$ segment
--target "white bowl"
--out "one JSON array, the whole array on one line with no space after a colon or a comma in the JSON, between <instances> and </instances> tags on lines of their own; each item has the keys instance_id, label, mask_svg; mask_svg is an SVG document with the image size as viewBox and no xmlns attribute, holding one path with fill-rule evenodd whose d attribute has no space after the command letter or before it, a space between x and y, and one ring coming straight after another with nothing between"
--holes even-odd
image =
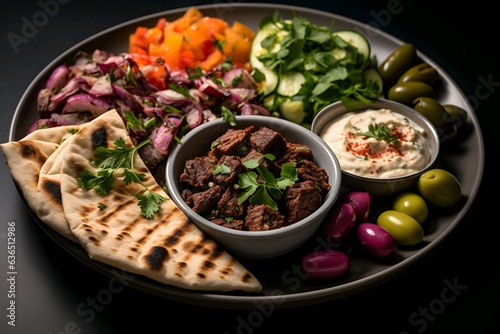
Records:
<instances>
[{"instance_id":1,"label":"white bowl","mask_svg":"<svg viewBox=\"0 0 500 334\"><path fill-rule=\"evenodd\" d=\"M312 151L317 165L326 170L331 187L318 210L300 221L288 226L264 231L249 231L237 230L217 225L194 212L182 198L179 191L180 187L180 176L184 169L185 162L197 156L202 156L208 151L213 140L226 132L231 126L220 118L201 125L187 133L182 139L181 144L177 144L169 154L166 166L166 183L170 197L191 220L203 231L228 250L233 255L248 259L264 259L276 257L291 251L307 241L317 230L338 197L341 189L342 175L339 163L335 155L328 145L310 130L289 121L273 117L252 115L253 116L236 116L236 128L245 128L252 125L257 129L264 126L281 133L288 142L307 145Z\"/></svg>"},{"instance_id":2,"label":"white bowl","mask_svg":"<svg viewBox=\"0 0 500 334\"><path fill-rule=\"evenodd\" d=\"M437 130L427 118L417 111L410 107L397 102L385 99L380 99L371 103L352 109L348 109L340 102L333 103L322 109L316 116L311 126L311 130L315 133L321 136L324 129L328 124L349 112L361 112L370 109L389 109L404 116L414 122L424 130L426 135L425 138L426 143L424 148L427 149L428 159L424 167L417 171L406 175L387 178L379 178L359 175L344 170L341 165L344 186L351 189L358 189L367 191L376 196L387 196L395 194L414 186L421 174L433 167L439 155L440 145L439 136ZM336 152L337 157L340 159L340 153Z\"/></svg>"}]
</instances>

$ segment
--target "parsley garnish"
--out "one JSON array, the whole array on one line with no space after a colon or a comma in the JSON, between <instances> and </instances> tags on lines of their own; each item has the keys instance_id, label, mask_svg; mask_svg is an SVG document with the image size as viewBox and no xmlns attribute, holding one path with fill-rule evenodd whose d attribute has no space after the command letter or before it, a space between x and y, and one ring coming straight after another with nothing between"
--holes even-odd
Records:
<instances>
[{"instance_id":1,"label":"parsley garnish","mask_svg":"<svg viewBox=\"0 0 500 334\"><path fill-rule=\"evenodd\" d=\"M136 198L139 200L138 204L144 217L148 219L152 217L159 209L159 204L165 200L166 198L150 190L143 182L146 175L142 173L136 173L134 167L134 155L141 147L149 143L150 139L144 141L134 147L128 147L122 137L114 142L115 148L110 149L103 146L97 147L94 151L94 158L89 162L92 165L101 169L95 174L87 170L82 171L78 180L79 186L88 189L93 189L97 192L106 195L110 193L115 183L115 174L121 168L123 180L127 185L133 182L143 186L146 190L141 194L136 194Z\"/></svg>"},{"instance_id":2,"label":"parsley garnish","mask_svg":"<svg viewBox=\"0 0 500 334\"><path fill-rule=\"evenodd\" d=\"M235 116L231 110L224 106L221 106L221 115L223 120L228 123L232 126L236 126L236 121Z\"/></svg>"},{"instance_id":3,"label":"parsley garnish","mask_svg":"<svg viewBox=\"0 0 500 334\"><path fill-rule=\"evenodd\" d=\"M214 175L223 174L227 174L231 173L231 169L226 165L222 164L216 164L212 173Z\"/></svg>"},{"instance_id":4,"label":"parsley garnish","mask_svg":"<svg viewBox=\"0 0 500 334\"><path fill-rule=\"evenodd\" d=\"M398 140L398 138L386 125L382 124L370 124L367 132L358 133L355 135L360 136L364 136L374 138L379 141L385 141L390 144L395 144Z\"/></svg>"},{"instance_id":5,"label":"parsley garnish","mask_svg":"<svg viewBox=\"0 0 500 334\"><path fill-rule=\"evenodd\" d=\"M249 199L250 205L266 204L274 210L278 211L278 205L273 199L280 199L284 190L289 186L295 183L299 177L294 163L286 163L282 165L280 177L276 179L272 173L267 169L259 165L254 168L257 172L251 171L239 174L238 186L242 191L238 197L238 205ZM254 167L256 162L259 159L249 159L244 163L247 168ZM264 156L268 159L273 160L274 156L270 154ZM258 180L258 176L260 176L260 180Z\"/></svg>"},{"instance_id":6,"label":"parsley garnish","mask_svg":"<svg viewBox=\"0 0 500 334\"><path fill-rule=\"evenodd\" d=\"M190 99L194 99L193 98L190 94L189 89L188 87L182 85L178 85L174 83L169 83L168 87L174 91L181 94L185 97Z\"/></svg>"}]
</instances>

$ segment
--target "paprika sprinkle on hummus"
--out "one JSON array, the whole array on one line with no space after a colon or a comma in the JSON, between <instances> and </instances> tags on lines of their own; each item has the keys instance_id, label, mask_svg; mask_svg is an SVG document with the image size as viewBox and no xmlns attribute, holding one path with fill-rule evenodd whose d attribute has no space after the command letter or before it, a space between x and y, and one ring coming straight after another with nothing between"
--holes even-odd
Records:
<instances>
[{"instance_id":1,"label":"paprika sprinkle on hummus","mask_svg":"<svg viewBox=\"0 0 500 334\"><path fill-rule=\"evenodd\" d=\"M353 111L335 119L325 126L320 136L332 149L339 160L342 170L356 175L374 178L389 178L407 175L422 169L429 163L430 157L429 151L425 149L426 133L420 126L399 113L384 108L376 110Z\"/></svg>"}]
</instances>

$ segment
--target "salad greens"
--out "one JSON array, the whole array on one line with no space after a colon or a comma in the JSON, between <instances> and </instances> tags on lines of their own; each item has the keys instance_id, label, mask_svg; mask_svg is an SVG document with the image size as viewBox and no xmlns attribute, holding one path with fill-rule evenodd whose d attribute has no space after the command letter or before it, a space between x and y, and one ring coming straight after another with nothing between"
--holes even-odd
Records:
<instances>
[{"instance_id":1,"label":"salad greens","mask_svg":"<svg viewBox=\"0 0 500 334\"><path fill-rule=\"evenodd\" d=\"M252 46L250 59L254 77L265 88L259 92L264 105L271 109L279 109L286 118L290 118L298 123L310 123L318 112L328 104L341 100L346 107L350 108L371 102L380 96L382 89L382 81L372 75L375 67L375 59L370 59L370 46L366 38L356 31L346 30L335 31L332 27L314 25L307 18L299 17L285 20L277 12L262 20ZM299 107L293 103L294 111L286 110L290 101L299 101ZM371 75L366 74L367 69L371 69Z\"/></svg>"}]
</instances>

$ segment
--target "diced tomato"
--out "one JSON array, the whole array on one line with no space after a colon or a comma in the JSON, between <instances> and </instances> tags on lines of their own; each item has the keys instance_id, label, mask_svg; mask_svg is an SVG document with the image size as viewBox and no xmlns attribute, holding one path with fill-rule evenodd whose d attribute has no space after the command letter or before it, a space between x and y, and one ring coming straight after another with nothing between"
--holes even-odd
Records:
<instances>
[{"instance_id":1,"label":"diced tomato","mask_svg":"<svg viewBox=\"0 0 500 334\"><path fill-rule=\"evenodd\" d=\"M209 71L217 66L223 62L224 56L222 52L218 49L214 49L213 52L208 55L206 59L200 62L200 68L205 71Z\"/></svg>"},{"instance_id":2,"label":"diced tomato","mask_svg":"<svg viewBox=\"0 0 500 334\"><path fill-rule=\"evenodd\" d=\"M185 49L181 51L179 63L179 67L182 69L191 68L195 68L197 64L196 65L196 61L195 56L193 51L189 49Z\"/></svg>"},{"instance_id":3,"label":"diced tomato","mask_svg":"<svg viewBox=\"0 0 500 334\"><path fill-rule=\"evenodd\" d=\"M147 71L146 77L149 83L150 83L155 86L160 90L163 90L167 88L166 83L166 79L168 74L166 69L164 65L162 64L154 67L154 69L148 72Z\"/></svg>"},{"instance_id":4,"label":"diced tomato","mask_svg":"<svg viewBox=\"0 0 500 334\"><path fill-rule=\"evenodd\" d=\"M250 28L236 20L231 27L226 21L219 18L204 16L196 7L191 7L182 16L175 20L169 21L161 17L153 28L137 27L134 33L129 36L129 52L138 55L147 54L153 57L149 64L159 57L163 58L169 70L192 68L198 67L208 71L230 58L236 66L248 66L250 47L254 34ZM141 58L138 62L139 66L144 66L148 60Z\"/></svg>"}]
</instances>

